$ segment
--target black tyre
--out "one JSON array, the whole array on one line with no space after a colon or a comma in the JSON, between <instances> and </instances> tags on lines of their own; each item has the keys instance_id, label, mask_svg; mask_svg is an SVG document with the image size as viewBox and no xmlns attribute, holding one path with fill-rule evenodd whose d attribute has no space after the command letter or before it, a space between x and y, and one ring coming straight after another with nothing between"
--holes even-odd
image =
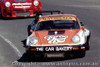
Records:
<instances>
[{"instance_id":1,"label":"black tyre","mask_svg":"<svg viewBox=\"0 0 100 67\"><path fill-rule=\"evenodd\" d=\"M2 18L1 11L0 9L0 18Z\"/></svg>"},{"instance_id":2,"label":"black tyre","mask_svg":"<svg viewBox=\"0 0 100 67\"><path fill-rule=\"evenodd\" d=\"M33 54L29 51L26 51L27 57L29 62L30 61L34 61L36 58L35 54Z\"/></svg>"},{"instance_id":3,"label":"black tyre","mask_svg":"<svg viewBox=\"0 0 100 67\"><path fill-rule=\"evenodd\" d=\"M87 41L85 45L86 50L89 50L90 48L90 38L91 34L87 37Z\"/></svg>"},{"instance_id":4,"label":"black tyre","mask_svg":"<svg viewBox=\"0 0 100 67\"><path fill-rule=\"evenodd\" d=\"M84 50L80 51L78 51L75 53L75 57L76 57L80 58L85 57L86 51Z\"/></svg>"},{"instance_id":5,"label":"black tyre","mask_svg":"<svg viewBox=\"0 0 100 67\"><path fill-rule=\"evenodd\" d=\"M31 35L30 29L31 31L31 25L28 25L27 32L28 32L28 36Z\"/></svg>"},{"instance_id":6,"label":"black tyre","mask_svg":"<svg viewBox=\"0 0 100 67\"><path fill-rule=\"evenodd\" d=\"M45 58L44 57L41 53L36 52L32 52L28 51L26 52L27 54L28 60L31 61L42 61L40 60Z\"/></svg>"}]
</instances>

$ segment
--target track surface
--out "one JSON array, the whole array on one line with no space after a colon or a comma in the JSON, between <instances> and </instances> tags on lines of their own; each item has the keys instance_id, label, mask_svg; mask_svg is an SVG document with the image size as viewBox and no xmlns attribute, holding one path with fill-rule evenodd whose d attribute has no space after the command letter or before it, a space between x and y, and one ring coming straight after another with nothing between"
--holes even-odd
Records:
<instances>
[{"instance_id":1,"label":"track surface","mask_svg":"<svg viewBox=\"0 0 100 67\"><path fill-rule=\"evenodd\" d=\"M36 67L67 67L99 67L100 65L100 40L100 30L99 32L100 26L100 0L42 0L42 4L43 10L61 10L65 13L75 14L78 15L78 16L82 22L84 22L85 27L92 31L91 42L91 48L90 50L86 52L86 56L83 58L66 59L50 59L42 61L38 61L28 62L26 58L25 60L25 53L24 42L27 37L27 25L31 23L33 19L34 18L24 18L12 19L6 20L8 19L2 19L0 16L0 67L11 67L13 64L13 67L30 67L28 66L33 67L31 66ZM18 64L19 62L19 66Z\"/></svg>"}]
</instances>

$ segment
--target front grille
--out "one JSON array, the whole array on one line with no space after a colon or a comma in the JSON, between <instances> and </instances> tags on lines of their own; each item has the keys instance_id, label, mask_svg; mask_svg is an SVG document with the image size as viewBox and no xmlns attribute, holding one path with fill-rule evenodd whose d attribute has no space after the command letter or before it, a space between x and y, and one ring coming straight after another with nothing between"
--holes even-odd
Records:
<instances>
[{"instance_id":1,"label":"front grille","mask_svg":"<svg viewBox=\"0 0 100 67\"><path fill-rule=\"evenodd\" d=\"M18 12L17 11L16 16L30 16L30 12Z\"/></svg>"}]
</instances>

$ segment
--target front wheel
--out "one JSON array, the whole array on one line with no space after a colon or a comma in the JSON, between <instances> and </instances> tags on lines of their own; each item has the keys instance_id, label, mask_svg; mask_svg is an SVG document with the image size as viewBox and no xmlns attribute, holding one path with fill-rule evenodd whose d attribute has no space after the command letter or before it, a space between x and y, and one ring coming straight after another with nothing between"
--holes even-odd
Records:
<instances>
[{"instance_id":1,"label":"front wheel","mask_svg":"<svg viewBox=\"0 0 100 67\"><path fill-rule=\"evenodd\" d=\"M87 41L85 45L86 50L89 50L90 48L90 38L91 34L87 37Z\"/></svg>"},{"instance_id":2,"label":"front wheel","mask_svg":"<svg viewBox=\"0 0 100 67\"><path fill-rule=\"evenodd\" d=\"M79 51L75 51L67 52L65 53L65 57L66 59L75 58L80 58L85 57L86 51L84 50L77 50Z\"/></svg>"},{"instance_id":3,"label":"front wheel","mask_svg":"<svg viewBox=\"0 0 100 67\"><path fill-rule=\"evenodd\" d=\"M1 9L0 10L0 18L2 18Z\"/></svg>"},{"instance_id":4,"label":"front wheel","mask_svg":"<svg viewBox=\"0 0 100 67\"><path fill-rule=\"evenodd\" d=\"M26 51L27 55L29 61L40 61L44 59L44 58L43 54L36 52L34 52Z\"/></svg>"},{"instance_id":5,"label":"front wheel","mask_svg":"<svg viewBox=\"0 0 100 67\"><path fill-rule=\"evenodd\" d=\"M74 55L75 57L79 57L80 58L85 57L86 51L84 50L80 50L82 51L77 51Z\"/></svg>"}]
</instances>

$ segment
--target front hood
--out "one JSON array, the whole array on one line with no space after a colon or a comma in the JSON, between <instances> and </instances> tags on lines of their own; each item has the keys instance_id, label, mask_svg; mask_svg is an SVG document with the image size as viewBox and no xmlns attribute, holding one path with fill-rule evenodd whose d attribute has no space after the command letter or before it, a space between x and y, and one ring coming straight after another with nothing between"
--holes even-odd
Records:
<instances>
[{"instance_id":1,"label":"front hood","mask_svg":"<svg viewBox=\"0 0 100 67\"><path fill-rule=\"evenodd\" d=\"M77 34L80 30L74 30L70 29L72 30L59 30L45 31L35 31L35 35L38 39L38 45L45 45L43 46L47 45L51 45L52 47L52 45L63 44L61 45L68 44L73 44L72 39L73 36Z\"/></svg>"}]
</instances>

